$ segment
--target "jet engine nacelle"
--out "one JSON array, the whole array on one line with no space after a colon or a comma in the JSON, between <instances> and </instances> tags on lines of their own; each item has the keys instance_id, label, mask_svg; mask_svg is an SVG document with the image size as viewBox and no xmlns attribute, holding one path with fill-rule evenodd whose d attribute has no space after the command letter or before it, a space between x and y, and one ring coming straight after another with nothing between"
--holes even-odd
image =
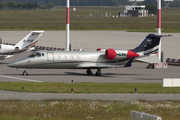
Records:
<instances>
[{"instance_id":1,"label":"jet engine nacelle","mask_svg":"<svg viewBox=\"0 0 180 120\"><path fill-rule=\"evenodd\" d=\"M112 60L116 57L116 53L114 49L107 49L105 52L105 56L108 60Z\"/></svg>"},{"instance_id":2,"label":"jet engine nacelle","mask_svg":"<svg viewBox=\"0 0 180 120\"><path fill-rule=\"evenodd\" d=\"M111 60L118 60L129 59L133 57L137 57L140 55L132 51L128 50L118 50L110 49L106 49L105 54L106 59Z\"/></svg>"},{"instance_id":3,"label":"jet engine nacelle","mask_svg":"<svg viewBox=\"0 0 180 120\"><path fill-rule=\"evenodd\" d=\"M1 53L6 52L10 52L15 50L15 46L7 45L5 45L1 44L0 47L0 51Z\"/></svg>"}]
</instances>

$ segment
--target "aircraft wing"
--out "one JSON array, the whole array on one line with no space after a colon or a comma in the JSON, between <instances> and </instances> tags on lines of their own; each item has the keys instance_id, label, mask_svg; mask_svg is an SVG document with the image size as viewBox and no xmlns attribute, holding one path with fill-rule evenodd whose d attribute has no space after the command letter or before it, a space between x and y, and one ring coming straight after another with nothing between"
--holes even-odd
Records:
<instances>
[{"instance_id":1,"label":"aircraft wing","mask_svg":"<svg viewBox=\"0 0 180 120\"><path fill-rule=\"evenodd\" d=\"M9 58L15 56L13 55L8 55L4 58Z\"/></svg>"},{"instance_id":2,"label":"aircraft wing","mask_svg":"<svg viewBox=\"0 0 180 120\"><path fill-rule=\"evenodd\" d=\"M15 56L13 55L0 55L0 60L4 60L5 58L9 58Z\"/></svg>"},{"instance_id":3,"label":"aircraft wing","mask_svg":"<svg viewBox=\"0 0 180 120\"><path fill-rule=\"evenodd\" d=\"M135 57L132 57L132 58L128 60L130 61L126 61L128 62L124 65L97 65L93 63L89 63L85 64L84 63L80 65L77 66L83 69L89 69L87 68L93 69L102 68L100 69L107 68L118 68L127 67L131 67L131 63L132 63Z\"/></svg>"},{"instance_id":4,"label":"aircraft wing","mask_svg":"<svg viewBox=\"0 0 180 120\"><path fill-rule=\"evenodd\" d=\"M15 56L13 55L2 55L1 57L0 55L0 60L4 60L5 58L9 58Z\"/></svg>"}]
</instances>

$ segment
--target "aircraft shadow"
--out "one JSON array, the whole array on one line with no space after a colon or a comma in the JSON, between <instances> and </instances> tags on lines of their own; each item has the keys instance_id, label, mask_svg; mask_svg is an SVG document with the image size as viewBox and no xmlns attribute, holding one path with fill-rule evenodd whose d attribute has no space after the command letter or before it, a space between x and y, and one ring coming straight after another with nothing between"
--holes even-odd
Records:
<instances>
[{"instance_id":1,"label":"aircraft shadow","mask_svg":"<svg viewBox=\"0 0 180 120\"><path fill-rule=\"evenodd\" d=\"M140 74L127 74L117 73L119 74L115 73L105 73L105 75L142 75Z\"/></svg>"},{"instance_id":2,"label":"aircraft shadow","mask_svg":"<svg viewBox=\"0 0 180 120\"><path fill-rule=\"evenodd\" d=\"M30 74L26 76L56 76L61 75L59 76L67 75L65 74L31 74L27 73ZM1 75L9 76L13 75L14 76L25 76L21 74L3 74Z\"/></svg>"},{"instance_id":3,"label":"aircraft shadow","mask_svg":"<svg viewBox=\"0 0 180 120\"><path fill-rule=\"evenodd\" d=\"M68 76L66 75L71 76L84 76L88 77L86 76L91 77L113 77L115 75L121 75L119 76L127 75L131 76L136 75L141 75L139 74L123 74L109 73L105 73L100 76L96 76L95 72L93 75L87 75L86 73L82 73L70 72L64 72L64 74L33 74L27 73L30 74L26 76ZM25 76L20 74L22 73L18 74L3 74L1 75L10 76Z\"/></svg>"},{"instance_id":4,"label":"aircraft shadow","mask_svg":"<svg viewBox=\"0 0 180 120\"><path fill-rule=\"evenodd\" d=\"M7 64L9 63L4 63L0 62L0 64Z\"/></svg>"},{"instance_id":5,"label":"aircraft shadow","mask_svg":"<svg viewBox=\"0 0 180 120\"><path fill-rule=\"evenodd\" d=\"M103 75L103 72L101 76L98 77L114 77L111 75L121 75L119 76L124 75L131 75L129 76L136 75L141 75L139 74L125 74L117 73L119 74L115 73L104 73ZM87 76L91 77L89 76L96 77L97 77L95 73L93 75L89 75L80 73L70 72L64 72L68 75L72 75L83 76Z\"/></svg>"}]
</instances>

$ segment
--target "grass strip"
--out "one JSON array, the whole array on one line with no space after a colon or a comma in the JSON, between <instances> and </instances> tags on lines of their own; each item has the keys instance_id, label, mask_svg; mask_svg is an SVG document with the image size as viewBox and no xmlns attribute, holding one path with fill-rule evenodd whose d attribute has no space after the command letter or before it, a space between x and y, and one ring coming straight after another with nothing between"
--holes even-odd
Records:
<instances>
[{"instance_id":1,"label":"grass strip","mask_svg":"<svg viewBox=\"0 0 180 120\"><path fill-rule=\"evenodd\" d=\"M104 101L82 100L65 100L37 101L20 101L13 100L9 101L0 101L0 119L3 120L38 120L87 120L85 119L94 120L130 120L130 114L129 114L131 110L148 113L154 115L160 116L164 120L179 120L180 116L180 102L178 101L173 102L167 101L152 102L132 101L131 103L127 103L112 101Z\"/></svg>"},{"instance_id":2,"label":"grass strip","mask_svg":"<svg viewBox=\"0 0 180 120\"><path fill-rule=\"evenodd\" d=\"M136 87L138 93L180 93L180 88L163 88L161 83L146 83L148 84L142 83L93 83L89 82L75 83L63 83L45 82L41 83L31 82L0 82L0 90L16 91L21 92L36 92L55 93L70 93L72 88L74 93L134 93ZM22 88L23 86L23 90Z\"/></svg>"},{"instance_id":3,"label":"grass strip","mask_svg":"<svg viewBox=\"0 0 180 120\"><path fill-rule=\"evenodd\" d=\"M117 13L124 10L124 6L121 10L119 7L113 8L115 7L104 8L100 7L96 8L92 7L77 7L77 11L73 12L72 10L70 13L70 29L73 30L126 30L130 32L156 32L155 28L154 30L154 26L156 26L157 22L157 16L141 17L120 17L116 18ZM66 28L66 15L65 8L64 8L60 10L1 10L0 13L0 30L65 30ZM163 33L180 33L180 21L179 23L180 16L179 12L180 8L170 9L172 8L163 8L162 11L162 26L164 26ZM105 16L108 12L109 17L105 17ZM88 15L91 13L91 16Z\"/></svg>"}]
</instances>

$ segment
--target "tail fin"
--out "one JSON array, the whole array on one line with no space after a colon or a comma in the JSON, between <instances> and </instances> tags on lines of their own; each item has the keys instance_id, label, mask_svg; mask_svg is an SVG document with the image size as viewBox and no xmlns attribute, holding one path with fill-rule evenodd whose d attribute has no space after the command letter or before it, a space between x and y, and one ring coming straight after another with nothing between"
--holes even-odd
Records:
<instances>
[{"instance_id":1,"label":"tail fin","mask_svg":"<svg viewBox=\"0 0 180 120\"><path fill-rule=\"evenodd\" d=\"M45 31L31 31L31 33L30 33L15 45L16 50L17 49L21 49L29 47L30 48L37 43L38 40L44 32Z\"/></svg>"},{"instance_id":2,"label":"tail fin","mask_svg":"<svg viewBox=\"0 0 180 120\"><path fill-rule=\"evenodd\" d=\"M160 35L152 34L148 34L140 44L139 46L132 50L132 51L142 55L149 55L150 53L154 53L158 51L159 47L159 45L161 37L166 37L171 35Z\"/></svg>"}]
</instances>

